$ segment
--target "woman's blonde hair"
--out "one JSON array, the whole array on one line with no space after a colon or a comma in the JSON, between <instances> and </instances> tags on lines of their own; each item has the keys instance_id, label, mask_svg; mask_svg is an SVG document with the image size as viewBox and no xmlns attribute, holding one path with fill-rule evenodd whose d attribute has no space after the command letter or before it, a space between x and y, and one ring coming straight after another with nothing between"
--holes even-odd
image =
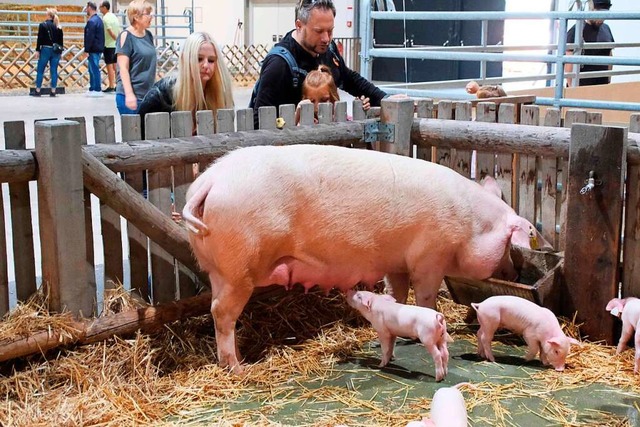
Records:
<instances>
[{"instance_id":1,"label":"woman's blonde hair","mask_svg":"<svg viewBox=\"0 0 640 427\"><path fill-rule=\"evenodd\" d=\"M177 111L191 111L195 120L195 111L206 110L213 110L216 118L215 110L234 107L232 93L231 78L220 50L211 36L205 32L195 32L187 37L181 51L179 62L179 68L177 80L174 89L174 106ZM205 87L202 87L198 57L198 53L201 46L208 43L212 44L217 56L214 74L206 83Z\"/></svg>"},{"instance_id":2,"label":"woman's blonde hair","mask_svg":"<svg viewBox=\"0 0 640 427\"><path fill-rule=\"evenodd\" d=\"M330 102L334 103L339 100L338 90L334 80L333 76L329 67L325 65L320 65L317 69L310 71L307 75L303 83L302 90L302 98L306 99L306 90L309 88L317 88L325 86L329 87L330 98Z\"/></svg>"},{"instance_id":3,"label":"woman's blonde hair","mask_svg":"<svg viewBox=\"0 0 640 427\"><path fill-rule=\"evenodd\" d=\"M55 8L47 8L46 11L47 16L51 18L52 18L54 25L58 28L60 28L60 23L59 18L57 14L57 9Z\"/></svg>"},{"instance_id":4,"label":"woman's blonde hair","mask_svg":"<svg viewBox=\"0 0 640 427\"><path fill-rule=\"evenodd\" d=\"M126 11L128 19L131 25L134 25L135 19L141 16L146 13L151 13L153 10L153 5L149 2L145 0L134 0L129 3Z\"/></svg>"}]
</instances>

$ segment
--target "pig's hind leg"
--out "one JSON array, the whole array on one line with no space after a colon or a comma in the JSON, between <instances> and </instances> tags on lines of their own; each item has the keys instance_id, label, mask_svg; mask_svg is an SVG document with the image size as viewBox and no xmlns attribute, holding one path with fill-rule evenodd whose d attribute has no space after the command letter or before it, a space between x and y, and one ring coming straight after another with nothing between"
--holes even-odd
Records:
<instances>
[{"instance_id":1,"label":"pig's hind leg","mask_svg":"<svg viewBox=\"0 0 640 427\"><path fill-rule=\"evenodd\" d=\"M245 279L242 283L229 283L224 281L218 276L210 275L213 296L211 308L211 312L215 325L217 351L220 366L225 367L229 366L236 374L243 372L239 362L241 358L237 346L235 332L236 323L252 293L253 287L249 279Z\"/></svg>"},{"instance_id":2,"label":"pig's hind leg","mask_svg":"<svg viewBox=\"0 0 640 427\"><path fill-rule=\"evenodd\" d=\"M408 296L409 287L410 279L408 273L390 273L384 276L385 293L393 296L398 303L405 304L407 300Z\"/></svg>"}]
</instances>

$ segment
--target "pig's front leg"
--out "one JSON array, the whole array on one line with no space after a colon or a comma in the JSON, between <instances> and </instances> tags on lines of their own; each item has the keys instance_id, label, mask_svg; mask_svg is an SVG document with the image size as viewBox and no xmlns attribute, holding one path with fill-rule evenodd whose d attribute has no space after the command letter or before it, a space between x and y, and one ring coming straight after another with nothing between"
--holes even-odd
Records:
<instances>
[{"instance_id":1,"label":"pig's front leg","mask_svg":"<svg viewBox=\"0 0 640 427\"><path fill-rule=\"evenodd\" d=\"M378 338L381 345L381 362L379 366L381 368L386 366L393 357L394 348L395 344L396 336L392 335L387 332L382 332L378 331Z\"/></svg>"},{"instance_id":2,"label":"pig's front leg","mask_svg":"<svg viewBox=\"0 0 640 427\"><path fill-rule=\"evenodd\" d=\"M634 373L637 374L640 370L640 329L637 329L635 334L635 338L634 340L635 344Z\"/></svg>"},{"instance_id":3,"label":"pig's front leg","mask_svg":"<svg viewBox=\"0 0 640 427\"><path fill-rule=\"evenodd\" d=\"M253 287L251 283L236 283L232 284L226 283L214 283L212 275L209 276L212 281L212 290L215 296L212 301L211 311L215 326L217 351L219 363L221 367L230 367L234 373L238 374L242 373L242 368L240 364L240 357L237 347L235 336L235 331L236 323L251 295Z\"/></svg>"},{"instance_id":4,"label":"pig's front leg","mask_svg":"<svg viewBox=\"0 0 640 427\"><path fill-rule=\"evenodd\" d=\"M528 346L528 350L525 356L525 361L530 361L536 358L537 355L540 351L540 358L544 366L547 364L547 359L541 350L540 344L538 340L534 337L530 337L525 334L523 337Z\"/></svg>"},{"instance_id":5,"label":"pig's front leg","mask_svg":"<svg viewBox=\"0 0 640 427\"><path fill-rule=\"evenodd\" d=\"M477 333L478 349L478 353L481 357L495 363L495 359L492 352L491 344L496 329L491 329L481 324L480 328Z\"/></svg>"},{"instance_id":6,"label":"pig's front leg","mask_svg":"<svg viewBox=\"0 0 640 427\"><path fill-rule=\"evenodd\" d=\"M436 300L438 291L445 275L439 271L432 270L427 272L417 272L411 276L411 280L413 284L416 302L417 306L436 309Z\"/></svg>"},{"instance_id":7,"label":"pig's front leg","mask_svg":"<svg viewBox=\"0 0 640 427\"><path fill-rule=\"evenodd\" d=\"M634 332L634 326L629 322L623 322L623 326L621 334L617 347L616 353L619 354L626 350L627 346L627 343L631 338Z\"/></svg>"},{"instance_id":8,"label":"pig's front leg","mask_svg":"<svg viewBox=\"0 0 640 427\"><path fill-rule=\"evenodd\" d=\"M398 303L405 304L407 300L408 295L410 278L408 273L390 273L385 275L384 279L385 289L385 293L389 295L393 296Z\"/></svg>"},{"instance_id":9,"label":"pig's front leg","mask_svg":"<svg viewBox=\"0 0 640 427\"><path fill-rule=\"evenodd\" d=\"M445 377L447 373L448 375L448 368L449 354L447 344L443 336L441 343L440 341L438 344L438 348L441 354L442 361L443 367L444 365Z\"/></svg>"},{"instance_id":10,"label":"pig's front leg","mask_svg":"<svg viewBox=\"0 0 640 427\"><path fill-rule=\"evenodd\" d=\"M431 355L434 362L436 373L436 380L437 382L441 381L445 378L446 374L446 370L445 366L443 362L443 354L435 343L431 344L424 344L425 348Z\"/></svg>"}]
</instances>

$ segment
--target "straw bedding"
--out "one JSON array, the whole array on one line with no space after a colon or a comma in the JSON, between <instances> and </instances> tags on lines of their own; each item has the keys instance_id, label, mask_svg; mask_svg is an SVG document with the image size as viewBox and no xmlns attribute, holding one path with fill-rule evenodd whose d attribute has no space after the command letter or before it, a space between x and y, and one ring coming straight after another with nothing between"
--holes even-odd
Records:
<instances>
[{"instance_id":1,"label":"straw bedding","mask_svg":"<svg viewBox=\"0 0 640 427\"><path fill-rule=\"evenodd\" d=\"M253 425L281 425L271 417L293 401L324 403L348 409L310 411L308 425L401 426L428 414L430 399L412 398L410 388L392 376L379 372L384 381L397 382L399 392L404 396L401 407L390 411L383 401L363 396L356 387L331 385L328 380L338 372L340 362L366 353L365 344L376 338L376 334L357 313L348 307L340 294L303 293L292 291L283 296L249 303L237 328L239 347L249 364L244 376L236 377L216 365L214 332L211 316L202 316L169 324L160 332L152 335L137 334L130 337L116 337L97 344L68 348L0 364L0 391L3 397L0 407L0 424L4 426L40 426L213 425L230 426ZM578 411L553 399L551 392L599 382L624 389L636 398L640 391L640 382L633 373L633 351L615 357L613 348L587 342L581 349L574 348L568 360L569 369L560 374L550 370L531 370L530 380L517 379L495 383L490 380L462 387L472 425L518 425L502 402L509 397L541 397L545 403L538 414L544 425L591 425L624 426L629 422L607 413L592 413L590 422L578 417ZM24 336L42 330L65 330L70 319L68 315L48 315L42 296L14 310L0 325L0 339ZM476 341L464 323L467 310L441 295L438 308L445 314L454 339ZM105 314L133 308L139 304L123 290L106 297ZM476 407L490 407L491 417L472 414ZM570 321L566 327L570 335L576 336L578 328Z\"/></svg>"}]
</instances>

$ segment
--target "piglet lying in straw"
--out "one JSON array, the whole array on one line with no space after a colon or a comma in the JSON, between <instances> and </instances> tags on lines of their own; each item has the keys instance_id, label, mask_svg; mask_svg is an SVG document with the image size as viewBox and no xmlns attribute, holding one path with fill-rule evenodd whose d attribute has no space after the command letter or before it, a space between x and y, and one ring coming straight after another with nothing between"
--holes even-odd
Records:
<instances>
[{"instance_id":1,"label":"piglet lying in straw","mask_svg":"<svg viewBox=\"0 0 640 427\"><path fill-rule=\"evenodd\" d=\"M623 299L615 298L607 303L606 310L616 317L621 317L623 324L621 336L619 340L616 353L620 355L627 347L627 343L635 330L635 356L634 373L638 373L640 366L640 329L639 325L640 319L640 299L632 297Z\"/></svg>"},{"instance_id":2,"label":"piglet lying in straw","mask_svg":"<svg viewBox=\"0 0 640 427\"><path fill-rule=\"evenodd\" d=\"M468 424L466 407L463 395L459 390L461 386L470 385L469 383L461 383L451 387L444 387L437 390L433 397L431 404L431 411L430 418L424 418L420 421L413 421L408 423L406 427L466 427Z\"/></svg>"},{"instance_id":3,"label":"piglet lying in straw","mask_svg":"<svg viewBox=\"0 0 640 427\"><path fill-rule=\"evenodd\" d=\"M528 351L525 357L526 361L534 359L538 353L543 364L552 366L558 371L563 371L565 366L565 360L571 344L581 344L577 340L567 337L563 332L556 317L551 311L525 299L513 296L493 296L480 303L472 303L471 306L475 309L480 326L478 333L478 355L491 361L495 361L491 348L491 344L495 331L500 327L522 335L528 346Z\"/></svg>"},{"instance_id":4,"label":"piglet lying in straw","mask_svg":"<svg viewBox=\"0 0 640 427\"><path fill-rule=\"evenodd\" d=\"M436 380L441 381L446 377L449 355L446 343L453 341L446 331L446 324L444 316L432 309L401 304L397 303L395 299L389 295L381 295L366 291L358 291L348 290L347 295L347 301L349 305L357 309L365 318L371 322L378 335L382 350L382 359L379 367L385 367L393 356L395 341L396 337L418 338L432 356L436 369Z\"/></svg>"}]
</instances>

